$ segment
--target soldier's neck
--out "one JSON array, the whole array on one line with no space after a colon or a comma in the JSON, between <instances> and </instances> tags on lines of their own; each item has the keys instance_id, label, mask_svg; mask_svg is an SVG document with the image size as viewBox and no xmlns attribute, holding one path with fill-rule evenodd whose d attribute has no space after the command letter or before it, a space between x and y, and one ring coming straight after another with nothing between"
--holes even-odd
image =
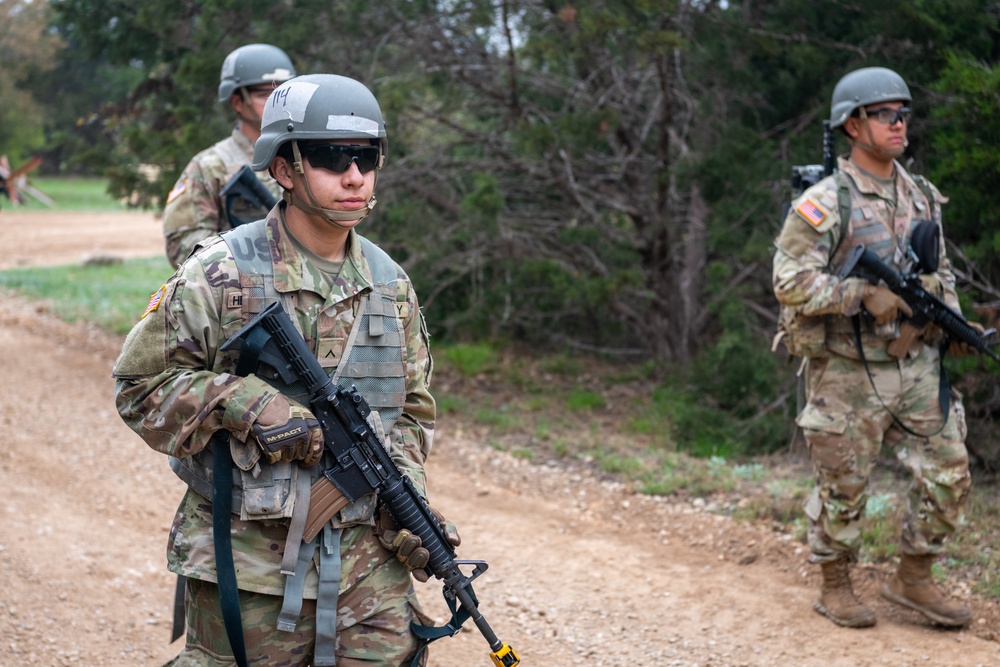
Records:
<instances>
[{"instance_id":1,"label":"soldier's neck","mask_svg":"<svg viewBox=\"0 0 1000 667\"><path fill-rule=\"evenodd\" d=\"M852 149L850 155L850 160L860 168L877 177L886 179L893 178L895 166L893 159L877 155L856 145Z\"/></svg>"},{"instance_id":2,"label":"soldier's neck","mask_svg":"<svg viewBox=\"0 0 1000 667\"><path fill-rule=\"evenodd\" d=\"M254 144L260 136L261 132L259 126L257 128L252 124L242 120L238 120L238 130L249 140L251 144Z\"/></svg>"}]
</instances>

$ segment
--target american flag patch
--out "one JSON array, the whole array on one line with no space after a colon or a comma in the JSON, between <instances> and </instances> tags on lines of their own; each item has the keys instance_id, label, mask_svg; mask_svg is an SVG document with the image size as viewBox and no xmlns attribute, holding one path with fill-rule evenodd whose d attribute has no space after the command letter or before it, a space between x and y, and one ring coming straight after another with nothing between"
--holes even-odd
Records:
<instances>
[{"instance_id":1,"label":"american flag patch","mask_svg":"<svg viewBox=\"0 0 1000 667\"><path fill-rule=\"evenodd\" d=\"M145 310L140 319L141 319L157 309L160 304L165 293L165 285L164 285L151 295L149 302Z\"/></svg>"},{"instance_id":2,"label":"american flag patch","mask_svg":"<svg viewBox=\"0 0 1000 667\"><path fill-rule=\"evenodd\" d=\"M826 213L810 200L806 199L797 207L796 211L807 221L817 228L826 218Z\"/></svg>"},{"instance_id":3,"label":"american flag patch","mask_svg":"<svg viewBox=\"0 0 1000 667\"><path fill-rule=\"evenodd\" d=\"M168 194L166 203L169 204L186 191L187 180L182 178Z\"/></svg>"}]
</instances>

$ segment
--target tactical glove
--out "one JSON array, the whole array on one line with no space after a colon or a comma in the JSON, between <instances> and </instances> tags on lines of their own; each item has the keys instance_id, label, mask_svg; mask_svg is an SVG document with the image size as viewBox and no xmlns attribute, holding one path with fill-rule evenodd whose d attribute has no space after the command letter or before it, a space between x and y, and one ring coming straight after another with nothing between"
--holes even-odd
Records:
<instances>
[{"instance_id":1,"label":"tactical glove","mask_svg":"<svg viewBox=\"0 0 1000 667\"><path fill-rule=\"evenodd\" d=\"M955 340L951 342L948 351L949 354L953 356L969 356L977 353L976 349L963 342ZM985 331L984 326L976 322L970 321L968 323L970 327L974 328L979 334L983 335Z\"/></svg>"},{"instance_id":2,"label":"tactical glove","mask_svg":"<svg viewBox=\"0 0 1000 667\"><path fill-rule=\"evenodd\" d=\"M865 309L873 318L876 326L881 325L895 321L900 311L907 317L912 316L912 310L905 301L886 287L880 286L867 285L864 290L862 300Z\"/></svg>"},{"instance_id":3,"label":"tactical glove","mask_svg":"<svg viewBox=\"0 0 1000 667\"><path fill-rule=\"evenodd\" d=\"M407 529L398 526L384 505L380 507L379 516L375 529L379 540L383 547L396 554L397 559L409 570L418 581L425 582L429 578L425 568L429 560L429 552L423 547L421 538ZM448 521L436 510L429 508L431 513L444 532L447 540L451 545L456 547L460 545L461 539L454 524Z\"/></svg>"},{"instance_id":4,"label":"tactical glove","mask_svg":"<svg viewBox=\"0 0 1000 667\"><path fill-rule=\"evenodd\" d=\"M271 464L280 461L300 461L303 467L311 467L319 461L323 451L324 441L323 434L318 422L310 411L300 406L291 404L280 394L273 397L266 405L252 425L250 433L262 450L264 455Z\"/></svg>"}]
</instances>

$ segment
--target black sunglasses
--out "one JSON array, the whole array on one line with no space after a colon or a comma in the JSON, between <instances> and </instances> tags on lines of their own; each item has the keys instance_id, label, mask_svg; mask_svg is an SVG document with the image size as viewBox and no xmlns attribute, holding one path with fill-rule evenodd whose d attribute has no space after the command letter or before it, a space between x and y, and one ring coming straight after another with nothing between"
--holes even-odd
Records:
<instances>
[{"instance_id":1,"label":"black sunglasses","mask_svg":"<svg viewBox=\"0 0 1000 667\"><path fill-rule=\"evenodd\" d=\"M357 162L359 170L362 174L373 171L378 167L380 151L379 147L322 143L320 144L312 144L301 147L302 155L313 168L321 168L337 173L342 173L348 170L353 162Z\"/></svg>"},{"instance_id":2,"label":"black sunglasses","mask_svg":"<svg viewBox=\"0 0 1000 667\"><path fill-rule=\"evenodd\" d=\"M908 124L911 114L911 109L907 107L902 107L898 109L886 108L881 108L870 110L864 110L868 119L875 120L880 123L892 126L901 121Z\"/></svg>"}]
</instances>

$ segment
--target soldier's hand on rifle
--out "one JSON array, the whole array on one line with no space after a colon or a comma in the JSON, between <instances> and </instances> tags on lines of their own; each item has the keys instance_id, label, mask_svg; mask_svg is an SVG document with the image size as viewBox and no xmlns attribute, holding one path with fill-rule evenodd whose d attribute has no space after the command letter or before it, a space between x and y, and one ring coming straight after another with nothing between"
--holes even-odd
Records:
<instances>
[{"instance_id":1,"label":"soldier's hand on rifle","mask_svg":"<svg viewBox=\"0 0 1000 667\"><path fill-rule=\"evenodd\" d=\"M867 285L864 290L862 301L865 309L873 318L876 326L895 321L901 311L907 317L913 316L912 310L904 300L886 287L879 285Z\"/></svg>"},{"instance_id":2,"label":"soldier's hand on rifle","mask_svg":"<svg viewBox=\"0 0 1000 667\"><path fill-rule=\"evenodd\" d=\"M323 451L324 443L323 434L318 422L309 410L300 406L291 404L280 394L274 396L266 405L252 425L250 435L259 445L268 461L272 463L280 461L300 461L303 467L311 467L319 461Z\"/></svg>"},{"instance_id":3,"label":"soldier's hand on rifle","mask_svg":"<svg viewBox=\"0 0 1000 667\"><path fill-rule=\"evenodd\" d=\"M413 575L419 582L426 582L429 577L425 569L430 557L427 549L423 547L421 538L407 529L398 526L385 506L380 506L379 516L375 529L380 542L389 551L395 553L397 558ZM460 545L461 539L454 524L448 521L437 511L429 507L432 514L444 532L449 543L456 547Z\"/></svg>"},{"instance_id":4,"label":"soldier's hand on rifle","mask_svg":"<svg viewBox=\"0 0 1000 667\"><path fill-rule=\"evenodd\" d=\"M977 350L966 343L954 339L950 344L948 351L948 354L955 356L969 356L977 353ZM972 321L968 321L968 325L977 331L981 335L985 333L983 325Z\"/></svg>"}]
</instances>

